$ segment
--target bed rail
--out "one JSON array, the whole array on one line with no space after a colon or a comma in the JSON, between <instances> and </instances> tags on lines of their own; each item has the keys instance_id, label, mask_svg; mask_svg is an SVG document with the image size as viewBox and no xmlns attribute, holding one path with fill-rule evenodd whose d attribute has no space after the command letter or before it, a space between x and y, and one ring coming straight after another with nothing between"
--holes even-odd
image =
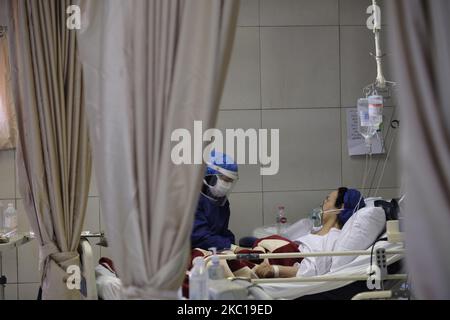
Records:
<instances>
[{"instance_id":1,"label":"bed rail","mask_svg":"<svg viewBox=\"0 0 450 320\"><path fill-rule=\"evenodd\" d=\"M256 253L236 254L230 254L218 255L219 259L224 260L256 260L271 259L294 258L314 257L333 256L356 256L373 255L374 252L367 250L356 250L358 251L324 252L315 252L303 253L299 252L289 253L268 253L260 254ZM367 274L344 274L340 275L326 275L306 277L276 278L248 279L248 280L255 284L286 283L311 282L338 281L348 282L361 281L367 281L371 277ZM383 248L377 248L375 254L383 259L381 271L379 277L379 281L390 280L407 280L408 276L407 274L387 274L386 266L391 264L403 257L405 253L404 248L386 250ZM211 260L212 256L208 256L205 260L206 263ZM387 258L388 254L392 257Z\"/></svg>"},{"instance_id":2,"label":"bed rail","mask_svg":"<svg viewBox=\"0 0 450 320\"><path fill-rule=\"evenodd\" d=\"M321 276L302 277L282 278L271 278L255 279L251 279L251 282L257 284L266 283L264 284L277 283L286 283L309 282L313 282L336 281L350 282L359 281L368 281L368 275L348 275L342 275L336 276L338 275L328 276L327 275ZM383 277L383 280L404 280L408 279L407 274L394 274L392 275L387 275Z\"/></svg>"},{"instance_id":3,"label":"bed rail","mask_svg":"<svg viewBox=\"0 0 450 320\"><path fill-rule=\"evenodd\" d=\"M270 253L258 254L260 253L230 254L218 255L220 260L255 260L272 259L295 258L315 257L330 256L353 256L372 255L371 251L361 250L356 251L351 251L331 252L313 252L303 253L299 252L287 253ZM387 255L394 255L399 254L403 255L406 251L403 249L393 249L391 250L386 250L385 253ZM207 263L211 260L212 256L205 257L205 263Z\"/></svg>"}]
</instances>

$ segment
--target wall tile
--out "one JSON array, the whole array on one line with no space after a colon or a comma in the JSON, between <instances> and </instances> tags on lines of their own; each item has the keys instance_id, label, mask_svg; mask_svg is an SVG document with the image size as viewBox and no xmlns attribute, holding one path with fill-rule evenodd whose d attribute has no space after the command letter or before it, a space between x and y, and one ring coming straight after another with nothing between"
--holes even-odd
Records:
<instances>
[{"instance_id":1,"label":"wall tile","mask_svg":"<svg viewBox=\"0 0 450 320\"><path fill-rule=\"evenodd\" d=\"M39 269L39 256L38 243L36 239L19 247L18 250L18 283L35 283L40 282L41 278Z\"/></svg>"},{"instance_id":2,"label":"wall tile","mask_svg":"<svg viewBox=\"0 0 450 320\"><path fill-rule=\"evenodd\" d=\"M340 136L339 109L299 109L295 110L271 110L263 111L263 128L280 128L280 161L278 174L271 176L263 176L263 191L322 190L333 189L340 185L341 155Z\"/></svg>"},{"instance_id":3,"label":"wall tile","mask_svg":"<svg viewBox=\"0 0 450 320\"><path fill-rule=\"evenodd\" d=\"M380 186L383 188L398 188L400 184L400 170L398 163L399 151L398 153L399 133L390 128L389 134L385 142L385 146L386 154L382 155L373 155L372 160L369 165L369 176L366 183L366 187L370 187L370 184L375 189L382 171L384 161L393 137L395 137L390 156L387 162L384 174ZM346 110L349 108L342 108L342 164L343 184L346 186L350 186L360 188L362 184L365 165L365 156L354 156L350 157L348 154L347 137ZM389 126L387 124L392 116L393 108L387 106L384 110L384 114L383 137L385 137Z\"/></svg>"},{"instance_id":4,"label":"wall tile","mask_svg":"<svg viewBox=\"0 0 450 320\"><path fill-rule=\"evenodd\" d=\"M229 228L235 235L237 244L241 237L247 236L251 236L254 228L258 226L262 225L262 193L233 193L230 197L230 208L231 214Z\"/></svg>"},{"instance_id":5,"label":"wall tile","mask_svg":"<svg viewBox=\"0 0 450 320\"><path fill-rule=\"evenodd\" d=\"M269 225L275 224L275 220L277 212L277 207L282 204L285 208L285 211L288 223L292 224L303 218L307 218L313 208L318 207L329 193L334 190L323 190L319 191L307 191L285 192L264 192L263 200L264 214L264 225L268 226Z\"/></svg>"},{"instance_id":6,"label":"wall tile","mask_svg":"<svg viewBox=\"0 0 450 320\"><path fill-rule=\"evenodd\" d=\"M338 27L269 27L261 29L261 67L262 101L263 108L310 108L339 107L339 40Z\"/></svg>"},{"instance_id":7,"label":"wall tile","mask_svg":"<svg viewBox=\"0 0 450 320\"><path fill-rule=\"evenodd\" d=\"M7 283L17 283L17 251L16 249L12 249L7 251L2 252L2 263L3 273L2 275L6 276L7 280Z\"/></svg>"},{"instance_id":8,"label":"wall tile","mask_svg":"<svg viewBox=\"0 0 450 320\"><path fill-rule=\"evenodd\" d=\"M18 300L18 286L17 284L13 284L9 283L11 284L7 284L5 288L5 300Z\"/></svg>"},{"instance_id":9,"label":"wall tile","mask_svg":"<svg viewBox=\"0 0 450 320\"><path fill-rule=\"evenodd\" d=\"M259 26L259 0L241 0L240 3L239 13L238 18L237 25L240 26Z\"/></svg>"},{"instance_id":10,"label":"wall tile","mask_svg":"<svg viewBox=\"0 0 450 320\"><path fill-rule=\"evenodd\" d=\"M235 39L234 46L227 74L222 100L220 104L222 109L260 109L260 62L259 58L260 54L259 33L259 28L251 27L243 27L237 29Z\"/></svg>"},{"instance_id":11,"label":"wall tile","mask_svg":"<svg viewBox=\"0 0 450 320\"><path fill-rule=\"evenodd\" d=\"M6 150L4 151L0 151L0 199L11 199L15 198L15 150Z\"/></svg>"},{"instance_id":12,"label":"wall tile","mask_svg":"<svg viewBox=\"0 0 450 320\"><path fill-rule=\"evenodd\" d=\"M37 300L40 284L38 283L22 283L18 285L18 294L19 300Z\"/></svg>"},{"instance_id":13,"label":"wall tile","mask_svg":"<svg viewBox=\"0 0 450 320\"><path fill-rule=\"evenodd\" d=\"M245 130L252 129L258 130L261 126L261 112L256 110L234 110L232 111L223 111L219 112L218 121L216 127L221 130L224 138L224 145L226 142L226 129L241 129ZM260 191L262 190L260 170L260 165L258 164L250 165L252 164L239 164L239 180L232 192L241 192ZM237 161L237 152L235 148L235 161ZM249 149L246 147L246 154ZM225 150L217 150L223 152ZM248 154L247 156L247 162L248 160ZM236 139L235 144L236 146Z\"/></svg>"},{"instance_id":14,"label":"wall tile","mask_svg":"<svg viewBox=\"0 0 450 320\"><path fill-rule=\"evenodd\" d=\"M265 0L261 0L261 25L266 26L308 25L338 25L338 0Z\"/></svg>"}]
</instances>

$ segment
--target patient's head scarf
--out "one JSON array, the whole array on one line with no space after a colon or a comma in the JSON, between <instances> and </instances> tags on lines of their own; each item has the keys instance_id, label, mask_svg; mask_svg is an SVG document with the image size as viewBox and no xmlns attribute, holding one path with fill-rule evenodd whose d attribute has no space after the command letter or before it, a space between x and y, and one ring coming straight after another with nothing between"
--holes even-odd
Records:
<instances>
[{"instance_id":1,"label":"patient's head scarf","mask_svg":"<svg viewBox=\"0 0 450 320\"><path fill-rule=\"evenodd\" d=\"M353 189L348 189L345 194L344 197L344 207L338 216L338 219L342 226L346 223L351 216L358 210L364 207L365 207L365 203L361 193L357 190Z\"/></svg>"}]
</instances>

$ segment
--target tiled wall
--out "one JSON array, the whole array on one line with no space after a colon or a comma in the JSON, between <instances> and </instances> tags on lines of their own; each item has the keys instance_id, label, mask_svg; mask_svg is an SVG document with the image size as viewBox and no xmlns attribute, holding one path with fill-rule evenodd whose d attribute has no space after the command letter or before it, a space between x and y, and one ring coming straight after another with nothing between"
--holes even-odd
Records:
<instances>
[{"instance_id":1,"label":"tiled wall","mask_svg":"<svg viewBox=\"0 0 450 320\"><path fill-rule=\"evenodd\" d=\"M364 13L371 0L241 0L241 8L233 55L222 101L217 128L280 128L280 169L277 176L260 176L258 165L240 166L240 180L230 198L232 214L231 227L237 237L251 234L253 229L264 224L273 224L275 208L279 204L285 205L289 221L294 221L308 214L311 208L317 206L328 192L342 185L360 187L365 161L360 157L349 157L347 151L345 109L354 106L363 86L374 81L375 73L374 61L368 53L374 51L372 33L364 26L368 15ZM8 278L6 293L7 299L36 299L39 282L37 243L34 241L4 255L3 269ZM18 207L20 229L28 232L28 223L24 213L21 197L16 187L14 151L0 151L0 198L5 204L11 200ZM392 157L388 162L381 186L380 195L387 197L397 196L399 189L398 168L396 159L397 145L394 141ZM102 230L102 225L97 187L94 179L91 184L85 226L86 230L97 231ZM107 250L95 247L97 257L109 254ZM387 118L393 112L394 108L387 108ZM377 178L382 166L380 161L376 173ZM374 173L376 161L371 167Z\"/></svg>"},{"instance_id":2,"label":"tiled wall","mask_svg":"<svg viewBox=\"0 0 450 320\"><path fill-rule=\"evenodd\" d=\"M340 186L361 187L364 167L364 157L348 157L346 138L346 109L356 105L356 101L362 94L362 88L375 80L376 73L374 60L369 53L374 51L373 33L366 28L366 9L373 1L363 0L242 0L234 50L223 97L217 126L222 129L229 128L280 128L280 170L276 176L260 176L258 165L240 166L240 180L230 198L232 215L231 226L237 237L251 234L253 229L261 225L273 223L277 205L285 204L288 220L294 221L306 215L323 200L326 194ZM391 158L387 163L379 194L386 197L398 196L400 185L398 177L397 154L397 144L395 139ZM374 186L378 182L384 157L374 156L370 181L376 169ZM386 46L386 27L382 34L384 49L389 52ZM385 114L388 119L395 108L388 107ZM388 80L391 74L388 64L385 69ZM392 134L386 139L389 146Z\"/></svg>"},{"instance_id":3,"label":"tiled wall","mask_svg":"<svg viewBox=\"0 0 450 320\"><path fill-rule=\"evenodd\" d=\"M40 278L40 274L38 270L38 248L37 241L35 240L20 247L16 250L11 250L4 253L3 258L3 272L7 277L8 283L5 291L7 299L36 299L38 291ZM20 232L27 232L30 230L28 220L24 211L23 200L17 187L17 179L15 175L15 151L12 150L8 151L0 151L0 200L5 205L8 203L14 203L18 211L19 229ZM101 225L99 201L95 180L96 179L92 179L87 207L86 217L84 230L89 230L95 232L101 230ZM94 246L94 252L96 256L96 261L102 255L108 255L107 249L102 249L98 246Z\"/></svg>"}]
</instances>

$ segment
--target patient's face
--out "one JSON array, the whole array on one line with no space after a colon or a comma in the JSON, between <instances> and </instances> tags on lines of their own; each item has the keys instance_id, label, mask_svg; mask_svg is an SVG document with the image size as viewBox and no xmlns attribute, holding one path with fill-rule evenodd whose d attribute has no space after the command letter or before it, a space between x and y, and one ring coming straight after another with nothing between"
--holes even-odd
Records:
<instances>
[{"instance_id":1,"label":"patient's face","mask_svg":"<svg viewBox=\"0 0 450 320\"><path fill-rule=\"evenodd\" d=\"M324 200L322 206L323 211L331 210L336 209L335 205L338 193L338 191L332 191Z\"/></svg>"},{"instance_id":2,"label":"patient's face","mask_svg":"<svg viewBox=\"0 0 450 320\"><path fill-rule=\"evenodd\" d=\"M330 218L331 219L336 219L336 215L340 212L333 211L329 212L325 212L328 210L334 210L339 209L335 207L335 205L338 193L337 191L332 191L324 200L322 206L323 212L324 210L323 218L323 222L324 224L328 222Z\"/></svg>"}]
</instances>

